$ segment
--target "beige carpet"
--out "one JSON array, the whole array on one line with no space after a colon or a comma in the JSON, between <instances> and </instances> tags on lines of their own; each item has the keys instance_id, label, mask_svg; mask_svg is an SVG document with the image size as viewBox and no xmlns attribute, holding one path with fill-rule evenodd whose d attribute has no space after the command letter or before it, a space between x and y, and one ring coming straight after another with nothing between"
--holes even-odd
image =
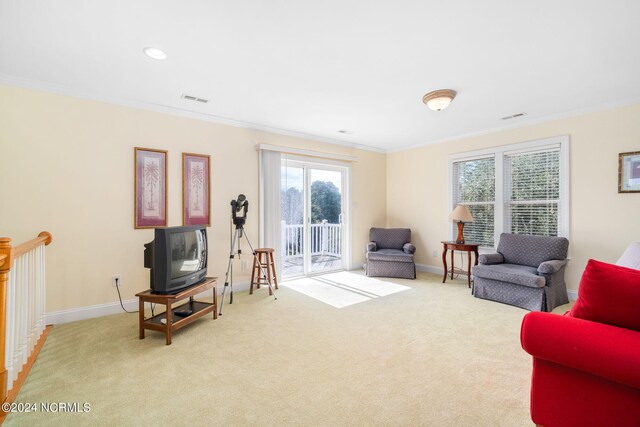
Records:
<instances>
[{"instance_id":1,"label":"beige carpet","mask_svg":"<svg viewBox=\"0 0 640 427\"><path fill-rule=\"evenodd\" d=\"M410 289L410 287L391 282L385 278L373 278L357 273L344 271L282 282L282 286L289 288L337 308L341 308Z\"/></svg>"},{"instance_id":2,"label":"beige carpet","mask_svg":"<svg viewBox=\"0 0 640 427\"><path fill-rule=\"evenodd\" d=\"M417 426L530 426L528 403L531 361L519 345L519 329L524 310L471 297L465 279L442 284L437 276L421 273L418 280L384 280L411 288L338 309L282 285L275 302L264 288L253 295L236 292L233 306L225 304L224 315L216 320L206 317L175 333L172 346L165 346L163 334L147 331L147 339L138 340L137 314L123 314L55 326L16 401L24 403L90 403L90 413L41 413L9 414L6 426L147 425L373 426L378 425ZM567 306L555 310L563 313Z\"/></svg>"}]
</instances>

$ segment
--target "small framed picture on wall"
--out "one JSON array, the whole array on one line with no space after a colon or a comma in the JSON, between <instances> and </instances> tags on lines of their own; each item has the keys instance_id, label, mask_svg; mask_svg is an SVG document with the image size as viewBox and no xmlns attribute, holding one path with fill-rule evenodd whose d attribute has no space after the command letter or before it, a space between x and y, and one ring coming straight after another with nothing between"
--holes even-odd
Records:
<instances>
[{"instance_id":1,"label":"small framed picture on wall","mask_svg":"<svg viewBox=\"0 0 640 427\"><path fill-rule=\"evenodd\" d=\"M183 153L182 157L183 161L183 225L210 225L210 156L190 153Z\"/></svg>"},{"instance_id":2,"label":"small framed picture on wall","mask_svg":"<svg viewBox=\"0 0 640 427\"><path fill-rule=\"evenodd\" d=\"M619 156L618 193L640 193L640 151L634 152L620 153Z\"/></svg>"},{"instance_id":3,"label":"small framed picture on wall","mask_svg":"<svg viewBox=\"0 0 640 427\"><path fill-rule=\"evenodd\" d=\"M134 181L135 193L134 224L135 229L148 228L163 227L167 226L167 152L168 151L136 147L134 151L135 177Z\"/></svg>"}]
</instances>

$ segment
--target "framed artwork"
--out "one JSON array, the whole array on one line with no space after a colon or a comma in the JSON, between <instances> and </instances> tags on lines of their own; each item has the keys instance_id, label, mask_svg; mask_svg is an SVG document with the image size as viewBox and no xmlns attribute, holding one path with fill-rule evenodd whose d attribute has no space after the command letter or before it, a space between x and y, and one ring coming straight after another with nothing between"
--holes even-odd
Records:
<instances>
[{"instance_id":1,"label":"framed artwork","mask_svg":"<svg viewBox=\"0 0 640 427\"><path fill-rule=\"evenodd\" d=\"M167 226L167 151L135 147L134 151L135 179L134 185L135 189L134 228L138 229L145 228L150 228L163 227Z\"/></svg>"},{"instance_id":2,"label":"framed artwork","mask_svg":"<svg viewBox=\"0 0 640 427\"><path fill-rule=\"evenodd\" d=\"M182 157L183 161L183 225L210 225L210 156L188 153L183 153Z\"/></svg>"},{"instance_id":3,"label":"framed artwork","mask_svg":"<svg viewBox=\"0 0 640 427\"><path fill-rule=\"evenodd\" d=\"M618 188L618 193L640 193L640 151L635 152L619 153L619 159Z\"/></svg>"}]
</instances>

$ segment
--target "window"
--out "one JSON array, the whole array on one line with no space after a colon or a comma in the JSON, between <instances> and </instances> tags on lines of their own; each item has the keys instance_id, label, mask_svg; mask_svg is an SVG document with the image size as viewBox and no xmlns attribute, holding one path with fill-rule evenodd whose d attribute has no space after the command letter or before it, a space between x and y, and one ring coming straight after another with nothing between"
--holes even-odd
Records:
<instances>
[{"instance_id":1,"label":"window","mask_svg":"<svg viewBox=\"0 0 640 427\"><path fill-rule=\"evenodd\" d=\"M466 160L453 163L453 208L458 204L468 205L475 222L465 224L465 239L489 247L494 246L494 228L495 218L494 214L495 196L495 161L493 156L489 158Z\"/></svg>"},{"instance_id":2,"label":"window","mask_svg":"<svg viewBox=\"0 0 640 427\"><path fill-rule=\"evenodd\" d=\"M539 141L517 144L450 156L450 172L451 182L450 189L451 211L458 204L468 205L475 222L465 224L465 240L479 243L484 247L494 247L501 232L555 236L567 236L568 229L568 136ZM452 238L457 232L454 223L451 227Z\"/></svg>"},{"instance_id":3,"label":"window","mask_svg":"<svg viewBox=\"0 0 640 427\"><path fill-rule=\"evenodd\" d=\"M504 159L506 192L505 197L505 212L506 230L512 233L552 236L558 236L558 210L560 206L560 175L559 164L560 150L558 148L551 151L506 155Z\"/></svg>"}]
</instances>

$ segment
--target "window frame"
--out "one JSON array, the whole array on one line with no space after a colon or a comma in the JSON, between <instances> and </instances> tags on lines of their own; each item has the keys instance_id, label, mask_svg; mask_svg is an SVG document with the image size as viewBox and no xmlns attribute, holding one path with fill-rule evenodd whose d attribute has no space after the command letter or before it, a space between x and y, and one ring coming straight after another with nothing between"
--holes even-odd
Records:
<instances>
[{"instance_id":1,"label":"window frame","mask_svg":"<svg viewBox=\"0 0 640 427\"><path fill-rule=\"evenodd\" d=\"M560 184L558 228L558 236L569 238L570 203L569 196L569 179L570 175L569 164L569 150L570 140L569 135L563 135L530 141L452 154L448 155L448 209L447 216L453 209L454 196L453 179L453 163L478 159L494 156L495 166L494 170L495 176L494 234L494 246L498 243L500 234L510 230L505 230L506 224L505 217L506 207L505 203L510 203L506 198L506 189L508 185L505 181L504 170L505 156L520 153L525 153L539 151L547 149L559 148ZM448 224L449 241L455 238L453 227ZM486 250L491 249L495 251L495 247L481 247Z\"/></svg>"},{"instance_id":2,"label":"window frame","mask_svg":"<svg viewBox=\"0 0 640 427\"><path fill-rule=\"evenodd\" d=\"M450 206L452 212L457 203L468 205L472 210L471 206L490 206L493 208L494 218L494 231L495 229L495 215L496 205L495 182L495 164L496 162L494 154L484 156L464 157L465 158L456 159L450 163L450 173L451 177L450 182ZM460 188L455 181L461 177L460 173L456 173L456 164L479 161L483 161L484 160L491 160L493 164L494 173L493 177L494 187L493 201L484 201L464 202L459 200L463 198L459 193L457 198L455 195L459 192ZM451 228L451 233L450 240L453 240L453 236L457 236L457 228L454 224L450 224ZM472 239L471 242L481 243L481 239ZM495 235L490 239L495 240ZM467 225L468 229L471 225ZM488 247L483 245L480 247Z\"/></svg>"}]
</instances>

